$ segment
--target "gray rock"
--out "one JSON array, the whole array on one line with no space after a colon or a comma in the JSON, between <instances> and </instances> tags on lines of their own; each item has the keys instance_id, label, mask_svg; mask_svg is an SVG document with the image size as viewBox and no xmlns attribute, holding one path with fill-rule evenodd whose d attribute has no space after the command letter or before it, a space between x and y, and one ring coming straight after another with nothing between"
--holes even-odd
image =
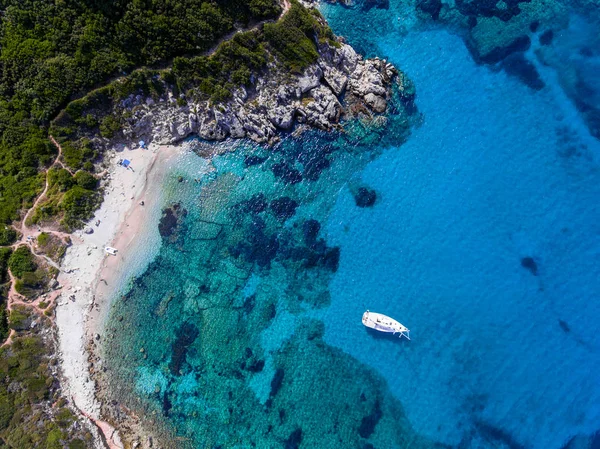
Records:
<instances>
[{"instance_id":1,"label":"gray rock","mask_svg":"<svg viewBox=\"0 0 600 449\"><path fill-rule=\"evenodd\" d=\"M368 93L364 98L366 104L377 113L382 113L386 111L387 105L387 101L383 98L379 96L372 93Z\"/></svg>"},{"instance_id":2,"label":"gray rock","mask_svg":"<svg viewBox=\"0 0 600 449\"><path fill-rule=\"evenodd\" d=\"M302 76L297 79L297 84L299 91L303 94L320 85L321 81L320 81L323 76L323 72L321 68L317 66L313 65L307 69Z\"/></svg>"},{"instance_id":3,"label":"gray rock","mask_svg":"<svg viewBox=\"0 0 600 449\"><path fill-rule=\"evenodd\" d=\"M323 67L324 78L325 80L336 96L339 96L345 91L348 80L348 77L334 67L328 66Z\"/></svg>"}]
</instances>

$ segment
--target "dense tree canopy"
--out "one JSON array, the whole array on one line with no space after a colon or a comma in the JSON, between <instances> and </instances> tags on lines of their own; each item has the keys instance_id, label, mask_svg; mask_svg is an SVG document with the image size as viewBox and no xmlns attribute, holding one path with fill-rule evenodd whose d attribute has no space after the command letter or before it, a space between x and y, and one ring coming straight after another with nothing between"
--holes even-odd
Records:
<instances>
[{"instance_id":1,"label":"dense tree canopy","mask_svg":"<svg viewBox=\"0 0 600 449\"><path fill-rule=\"evenodd\" d=\"M30 205L43 186L43 180L38 175L39 169L48 164L56 150L47 141L47 124L70 101L113 77L129 73L138 66L168 64L172 57L199 54L207 51L222 37L239 26L245 26L254 21L276 17L281 8L276 0L230 0L224 1L188 0L0 0L0 222L8 223L17 218L19 210ZM95 154L80 148L67 148L65 158L68 165L81 169ZM116 130L110 119L103 124L103 133L108 136Z\"/></svg>"}]
</instances>

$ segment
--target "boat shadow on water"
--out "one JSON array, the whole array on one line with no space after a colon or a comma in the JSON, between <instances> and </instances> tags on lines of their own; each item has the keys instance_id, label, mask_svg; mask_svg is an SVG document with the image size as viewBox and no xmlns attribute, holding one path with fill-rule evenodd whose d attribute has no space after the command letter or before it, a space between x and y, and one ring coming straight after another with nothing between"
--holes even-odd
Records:
<instances>
[{"instance_id":1,"label":"boat shadow on water","mask_svg":"<svg viewBox=\"0 0 600 449\"><path fill-rule=\"evenodd\" d=\"M393 341L397 343L401 343L404 344L411 342L405 338L401 338L401 335L397 333L396 334L380 332L376 330L370 328L364 327L365 332L371 337L378 340L384 340Z\"/></svg>"}]
</instances>

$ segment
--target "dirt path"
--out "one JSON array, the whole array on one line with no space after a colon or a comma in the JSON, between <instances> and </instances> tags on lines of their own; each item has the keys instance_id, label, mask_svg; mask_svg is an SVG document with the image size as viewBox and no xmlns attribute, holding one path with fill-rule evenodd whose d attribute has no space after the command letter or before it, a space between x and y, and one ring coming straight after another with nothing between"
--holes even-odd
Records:
<instances>
[{"instance_id":1,"label":"dirt path","mask_svg":"<svg viewBox=\"0 0 600 449\"><path fill-rule=\"evenodd\" d=\"M48 176L48 170L58 165L68 170L72 174L71 170L65 167L60 160L62 153L62 148L53 136L49 136L50 141L57 147L58 153L55 159L45 172L45 185L44 189L35 201L31 208L27 210L22 220L20 231L21 235L21 239L10 246L14 250L23 245L27 245L35 257L44 259L46 263L55 268L60 270L60 266L54 261L45 255L36 253L34 246L34 242L41 232L51 233L60 237L63 241L67 238L71 238L69 234L48 229L44 230L38 227L37 230L33 230L28 227L26 223L30 215L45 197L49 187ZM9 312L13 309L15 305L22 305L32 309L41 316L47 308L53 306L57 297L61 294L60 290L56 290L44 295L32 301L28 301L20 294L16 290L16 279L12 272L8 268L8 272L10 279L10 287L7 300L7 309ZM12 329L9 336L2 346L10 344L14 335L14 331ZM42 309L39 304L44 301L48 306Z\"/></svg>"},{"instance_id":2,"label":"dirt path","mask_svg":"<svg viewBox=\"0 0 600 449\"><path fill-rule=\"evenodd\" d=\"M17 292L15 287L16 281L15 277L9 270L8 272L10 279L11 286L8 294L7 309L10 312L17 305L23 306L33 310L40 316L44 315L44 312L54 306L57 299L61 292L59 289L44 295L46 297L40 297L33 301L27 301L22 295ZM16 332L12 329L11 329L8 337L0 347L7 346L11 344ZM45 302L45 307L41 307L40 303ZM47 317L51 320L52 320L52 317Z\"/></svg>"}]
</instances>

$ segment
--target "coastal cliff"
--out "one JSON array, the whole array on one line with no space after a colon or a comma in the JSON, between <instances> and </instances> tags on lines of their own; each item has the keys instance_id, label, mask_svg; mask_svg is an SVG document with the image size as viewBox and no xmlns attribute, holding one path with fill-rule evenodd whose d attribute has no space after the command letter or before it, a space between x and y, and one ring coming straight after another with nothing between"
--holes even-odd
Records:
<instances>
[{"instance_id":1,"label":"coastal cliff","mask_svg":"<svg viewBox=\"0 0 600 449\"><path fill-rule=\"evenodd\" d=\"M172 144L194 134L206 140L223 140L227 138L247 138L260 143L273 143L279 140L279 133L292 130L296 125L305 125L324 130L333 130L343 118L351 118L360 114L370 118L385 113L398 72L395 67L378 58L366 59L356 53L351 46L337 41L335 45L325 43L318 45L319 59L300 74L282 73L274 63L267 73L257 78L250 88L240 87L233 92L233 98L225 104L213 104L209 101L191 102L180 108L171 90L157 101L140 96L131 96L119 104L116 113L130 115L123 130L123 135L131 140L141 138L161 144ZM405 93L405 86L399 84L400 89Z\"/></svg>"}]
</instances>

